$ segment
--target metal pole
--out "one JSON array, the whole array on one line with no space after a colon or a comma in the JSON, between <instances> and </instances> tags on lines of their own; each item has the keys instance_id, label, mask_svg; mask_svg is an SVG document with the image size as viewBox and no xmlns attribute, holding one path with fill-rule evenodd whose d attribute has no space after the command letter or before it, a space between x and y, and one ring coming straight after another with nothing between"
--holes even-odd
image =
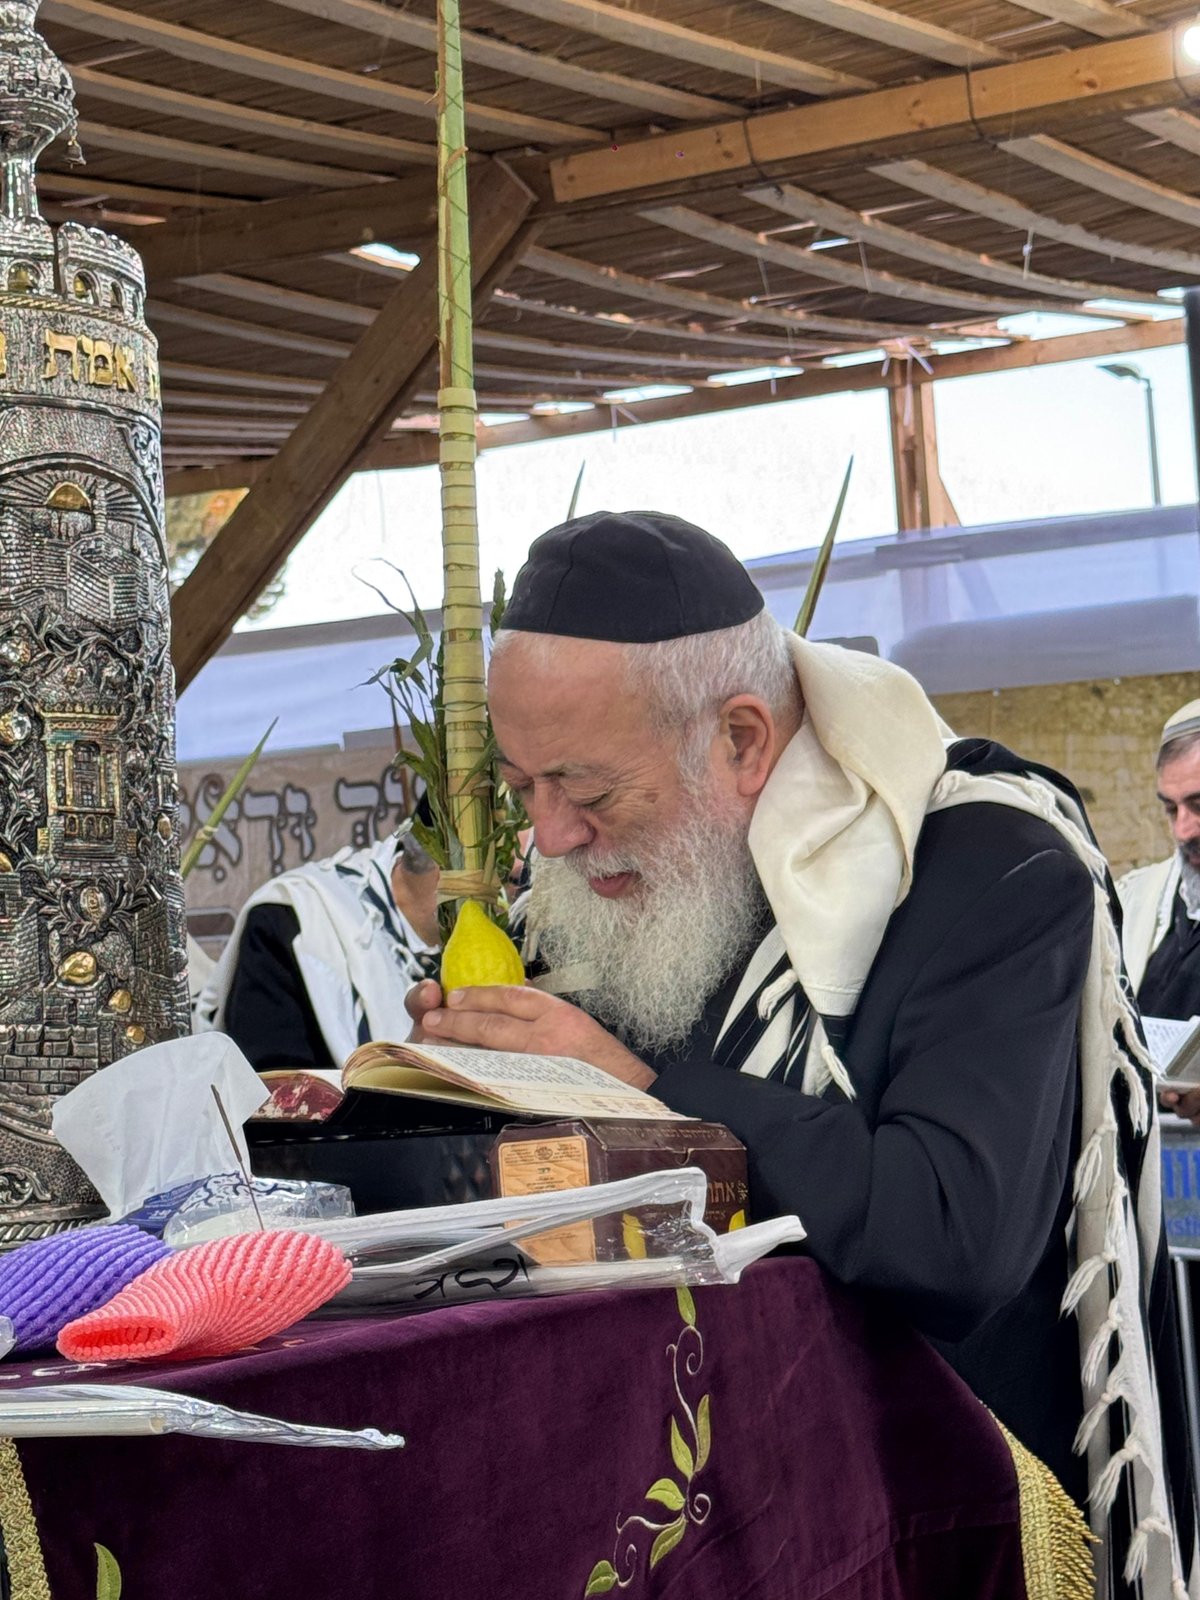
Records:
<instances>
[{"instance_id":1,"label":"metal pole","mask_svg":"<svg viewBox=\"0 0 1200 1600\"><path fill-rule=\"evenodd\" d=\"M1185 323L1192 416L1194 459L1198 484L1200 484L1200 288L1188 288L1184 294Z\"/></svg>"},{"instance_id":2,"label":"metal pole","mask_svg":"<svg viewBox=\"0 0 1200 1600\"><path fill-rule=\"evenodd\" d=\"M1143 377L1142 382L1145 397L1153 505L1157 507L1163 505L1153 388L1151 379Z\"/></svg>"},{"instance_id":3,"label":"metal pole","mask_svg":"<svg viewBox=\"0 0 1200 1600\"><path fill-rule=\"evenodd\" d=\"M1191 1447L1194 1485L1200 1485L1200 1386L1197 1375L1197 1356L1187 1260L1172 1252L1176 1286L1177 1312L1181 1349L1189 1439Z\"/></svg>"}]
</instances>

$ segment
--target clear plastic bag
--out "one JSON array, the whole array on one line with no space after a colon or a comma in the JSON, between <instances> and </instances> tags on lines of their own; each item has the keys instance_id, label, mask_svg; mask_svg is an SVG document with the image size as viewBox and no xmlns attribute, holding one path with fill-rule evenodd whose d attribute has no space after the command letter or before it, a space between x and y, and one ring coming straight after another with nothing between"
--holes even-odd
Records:
<instances>
[{"instance_id":1,"label":"clear plastic bag","mask_svg":"<svg viewBox=\"0 0 1200 1600\"><path fill-rule=\"evenodd\" d=\"M150 1436L175 1433L236 1441L378 1450L402 1448L406 1440L399 1434L385 1434L375 1429L352 1430L291 1423L236 1410L186 1395L135 1386L76 1384L0 1390L0 1436L11 1438L109 1436Z\"/></svg>"},{"instance_id":2,"label":"clear plastic bag","mask_svg":"<svg viewBox=\"0 0 1200 1600\"><path fill-rule=\"evenodd\" d=\"M349 1188L338 1184L280 1179L253 1178L249 1186L239 1173L219 1174L165 1198L169 1203L160 1219L160 1235L169 1246L180 1247L231 1234L250 1232L261 1226L270 1229L293 1223L344 1220L355 1216Z\"/></svg>"},{"instance_id":3,"label":"clear plastic bag","mask_svg":"<svg viewBox=\"0 0 1200 1600\"><path fill-rule=\"evenodd\" d=\"M317 1315L357 1314L374 1309L430 1309L451 1303L612 1288L736 1282L745 1266L782 1244L803 1240L805 1230L793 1216L717 1236L703 1221L708 1179L699 1169L683 1167L584 1188L299 1226L339 1245L352 1263L352 1282ZM581 1227L593 1241L619 1235L625 1248L588 1260Z\"/></svg>"}]
</instances>

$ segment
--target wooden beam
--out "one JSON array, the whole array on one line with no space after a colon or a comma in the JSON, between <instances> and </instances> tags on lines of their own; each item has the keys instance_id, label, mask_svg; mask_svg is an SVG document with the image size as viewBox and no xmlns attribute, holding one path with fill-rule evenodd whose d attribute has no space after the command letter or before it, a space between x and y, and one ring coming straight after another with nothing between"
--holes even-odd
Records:
<instances>
[{"instance_id":1,"label":"wooden beam","mask_svg":"<svg viewBox=\"0 0 1200 1600\"><path fill-rule=\"evenodd\" d=\"M1140 245L1102 235L1035 211L1007 194L995 191L916 159L877 164L870 169L876 174L906 188L1031 235L1049 238L1101 256L1126 260L1158 270L1200 277L1200 254Z\"/></svg>"},{"instance_id":2,"label":"wooden beam","mask_svg":"<svg viewBox=\"0 0 1200 1600\"><path fill-rule=\"evenodd\" d=\"M1200 199L1151 180L1045 135L1036 135L1001 141L1000 147L1006 152L1069 181L1138 209L1156 213L1193 228L1200 225Z\"/></svg>"},{"instance_id":3,"label":"wooden beam","mask_svg":"<svg viewBox=\"0 0 1200 1600\"><path fill-rule=\"evenodd\" d=\"M383 436L436 353L437 269L433 258L425 260L393 293L313 407L303 418L174 596L172 607L173 652L179 688L185 687L228 635L236 621L284 563L292 549L352 471L358 457ZM522 225L534 197L502 168L490 163L475 168L471 201L473 282L489 291L523 246Z\"/></svg>"},{"instance_id":4,"label":"wooden beam","mask_svg":"<svg viewBox=\"0 0 1200 1600\"><path fill-rule=\"evenodd\" d=\"M1153 349L1173 347L1184 343L1184 321L1181 317L1149 321L1134 325L1038 340L1029 340L1006 347L992 347L970 352L929 358L933 371L929 380L981 375L1033 368L1078 360L1095 359ZM926 381L917 373L914 381Z\"/></svg>"},{"instance_id":5,"label":"wooden beam","mask_svg":"<svg viewBox=\"0 0 1200 1600\"><path fill-rule=\"evenodd\" d=\"M182 190L130 184L94 176L85 178L79 176L39 170L37 178L38 193L86 196L99 202L109 198L153 205L166 209L221 210L255 204L253 200L241 197L219 196L192 190Z\"/></svg>"},{"instance_id":6,"label":"wooden beam","mask_svg":"<svg viewBox=\"0 0 1200 1600\"><path fill-rule=\"evenodd\" d=\"M345 189L263 202L224 214L174 220L154 229L153 236L137 242L151 287L171 278L192 277L213 271L235 271L381 241L407 243L428 237L436 225L436 194L430 177L420 175L374 185L369 189Z\"/></svg>"},{"instance_id":7,"label":"wooden beam","mask_svg":"<svg viewBox=\"0 0 1200 1600\"><path fill-rule=\"evenodd\" d=\"M795 348L790 340L749 331L743 327L733 331L721 331L698 327L694 324L674 323L643 317L636 318L607 312L593 312L533 299L500 289L493 298L493 305L525 314L556 320L581 322L627 336L647 335L652 337L686 341L700 346L713 345L760 352L763 357L792 358ZM813 337L805 335L805 343L811 346Z\"/></svg>"},{"instance_id":8,"label":"wooden beam","mask_svg":"<svg viewBox=\"0 0 1200 1600\"><path fill-rule=\"evenodd\" d=\"M617 345L596 346L548 340L496 330L486 326L477 326L474 335L476 346L483 349L499 349L527 355L540 360L607 364L619 367L626 361L640 371L677 370L706 376L714 370L752 369L763 364L760 357L737 357L725 354L719 361L704 356L662 352Z\"/></svg>"},{"instance_id":9,"label":"wooden beam","mask_svg":"<svg viewBox=\"0 0 1200 1600\"><path fill-rule=\"evenodd\" d=\"M461 48L465 61L522 79L550 84L566 90L676 119L695 121L728 115L729 102L615 73L583 67L552 54L545 54L464 30ZM437 53L437 23L378 0L276 0L286 8L362 31L388 41Z\"/></svg>"},{"instance_id":10,"label":"wooden beam","mask_svg":"<svg viewBox=\"0 0 1200 1600\"><path fill-rule=\"evenodd\" d=\"M812 157L837 152L839 160L872 159L975 138L1001 137L1081 116L1182 103L1200 93L1200 66L1183 58L1174 29L972 72L936 77L916 85L879 90L856 99L851 113L838 101L773 111L700 129L687 129L613 148L559 156L549 161L553 195L561 203L610 200L641 190L681 191L719 175L727 182L784 175L788 167Z\"/></svg>"},{"instance_id":11,"label":"wooden beam","mask_svg":"<svg viewBox=\"0 0 1200 1600\"><path fill-rule=\"evenodd\" d=\"M246 176L319 188L363 186L388 181L375 174L318 164L253 154L232 148L202 143L136 130L108 126L84 119L78 123L78 135L84 148L95 147L194 169L199 173L224 170Z\"/></svg>"},{"instance_id":12,"label":"wooden beam","mask_svg":"<svg viewBox=\"0 0 1200 1600\"><path fill-rule=\"evenodd\" d=\"M1040 17L1052 20L1100 37L1113 39L1125 37L1144 31L1146 23L1135 13L1121 9L1105 0L1012 0L1013 4Z\"/></svg>"},{"instance_id":13,"label":"wooden beam","mask_svg":"<svg viewBox=\"0 0 1200 1600\"><path fill-rule=\"evenodd\" d=\"M1097 299L1113 299L1161 306L1161 300L1153 293L1110 285L1057 278L936 240L860 213L790 184L754 187L744 191L749 198L771 210L840 233L862 243L876 245L892 254L1004 287L1066 298L1075 302Z\"/></svg>"},{"instance_id":14,"label":"wooden beam","mask_svg":"<svg viewBox=\"0 0 1200 1600\"><path fill-rule=\"evenodd\" d=\"M147 318L151 326L163 323L184 326L222 338L264 346L280 347L315 357L342 359L349 355L353 345L279 327L257 324L151 298L146 303Z\"/></svg>"},{"instance_id":15,"label":"wooden beam","mask_svg":"<svg viewBox=\"0 0 1200 1600\"><path fill-rule=\"evenodd\" d=\"M756 85L769 84L813 95L836 95L871 87L868 80L771 51L749 46L727 37L701 32L628 8L598 0L501 0L506 8L561 26L664 57L751 79Z\"/></svg>"},{"instance_id":16,"label":"wooden beam","mask_svg":"<svg viewBox=\"0 0 1200 1600\"><path fill-rule=\"evenodd\" d=\"M310 120L192 94L132 78L114 76L72 62L71 75L78 95L85 102L96 99L215 127L319 148L328 153L337 153L368 167L417 164L436 166L435 145Z\"/></svg>"},{"instance_id":17,"label":"wooden beam","mask_svg":"<svg viewBox=\"0 0 1200 1600\"><path fill-rule=\"evenodd\" d=\"M305 402L211 393L205 391L165 388L163 392L163 405L168 415L174 407L187 407L233 413L248 413L270 417L303 415L309 408Z\"/></svg>"},{"instance_id":18,"label":"wooden beam","mask_svg":"<svg viewBox=\"0 0 1200 1600\"><path fill-rule=\"evenodd\" d=\"M767 0L779 9L862 39L866 39L928 59L959 67L970 68L1011 60L1011 54L1002 48L920 19L889 10L864 0Z\"/></svg>"},{"instance_id":19,"label":"wooden beam","mask_svg":"<svg viewBox=\"0 0 1200 1600\"><path fill-rule=\"evenodd\" d=\"M1127 120L1142 130L1193 155L1200 155L1200 118L1184 110L1171 109L1132 114Z\"/></svg>"},{"instance_id":20,"label":"wooden beam","mask_svg":"<svg viewBox=\"0 0 1200 1600\"><path fill-rule=\"evenodd\" d=\"M288 288L261 280L225 273L211 273L180 280L224 297L261 305L295 314L366 327L374 321L376 313L374 308Z\"/></svg>"},{"instance_id":21,"label":"wooden beam","mask_svg":"<svg viewBox=\"0 0 1200 1600\"><path fill-rule=\"evenodd\" d=\"M323 381L278 374L270 374L239 369L216 368L205 365L164 359L160 361L160 374L165 380L183 383L192 382L222 388L244 389L281 394L319 395L324 387Z\"/></svg>"},{"instance_id":22,"label":"wooden beam","mask_svg":"<svg viewBox=\"0 0 1200 1600\"><path fill-rule=\"evenodd\" d=\"M860 260L850 264L832 259L830 252L802 249L761 233L755 233L678 205L643 209L639 215L677 233L808 276L821 278L865 293L992 315L1047 309L1044 302L983 295L972 291L902 277L885 271L865 268Z\"/></svg>"},{"instance_id":23,"label":"wooden beam","mask_svg":"<svg viewBox=\"0 0 1200 1600\"><path fill-rule=\"evenodd\" d=\"M375 76L365 76L284 55L108 5L99 0L42 0L41 17L90 34L138 43L176 57L255 79L406 117L433 120L437 114L432 90L416 89ZM469 102L466 111L468 127L515 142L556 145L594 141L595 132L574 125Z\"/></svg>"},{"instance_id":24,"label":"wooden beam","mask_svg":"<svg viewBox=\"0 0 1200 1600\"><path fill-rule=\"evenodd\" d=\"M604 292L614 293L643 302L725 318L742 318L795 332L800 335L827 334L854 339L877 340L901 336L911 331L899 325L836 317L730 299L654 279L649 279L537 246L525 253L521 266Z\"/></svg>"},{"instance_id":25,"label":"wooden beam","mask_svg":"<svg viewBox=\"0 0 1200 1600\"><path fill-rule=\"evenodd\" d=\"M942 489L938 457L932 385L906 381L902 364L898 363L892 369L894 376L888 387L889 429L892 453L897 524L900 532L946 526L949 519Z\"/></svg>"}]
</instances>

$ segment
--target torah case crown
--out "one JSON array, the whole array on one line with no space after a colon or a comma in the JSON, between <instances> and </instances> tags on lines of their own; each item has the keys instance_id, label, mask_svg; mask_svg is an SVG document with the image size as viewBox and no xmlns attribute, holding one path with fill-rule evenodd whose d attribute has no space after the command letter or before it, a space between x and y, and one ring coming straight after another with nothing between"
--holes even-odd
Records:
<instances>
[{"instance_id":1,"label":"torah case crown","mask_svg":"<svg viewBox=\"0 0 1200 1600\"><path fill-rule=\"evenodd\" d=\"M96 1194L50 1133L53 1101L82 1080L142 1045L188 1032L184 905L179 865L174 726L156 344L144 321L145 283L140 258L124 241L72 221L54 227L39 215L35 178L37 156L58 137L75 135L71 76L34 29L38 0L0 0L0 1248L74 1226L102 1214Z\"/></svg>"}]
</instances>

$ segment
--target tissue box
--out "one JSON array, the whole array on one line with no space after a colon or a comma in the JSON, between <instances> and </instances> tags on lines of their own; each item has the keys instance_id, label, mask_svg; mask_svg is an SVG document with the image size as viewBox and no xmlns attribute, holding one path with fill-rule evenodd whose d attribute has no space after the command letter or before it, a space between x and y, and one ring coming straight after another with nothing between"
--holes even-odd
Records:
<instances>
[{"instance_id":1,"label":"tissue box","mask_svg":"<svg viewBox=\"0 0 1200 1600\"><path fill-rule=\"evenodd\" d=\"M607 1119L505 1128L496 1140L490 1157L494 1195L517 1196L599 1184L664 1169L698 1166L709 1179L705 1221L718 1234L747 1224L748 1189L746 1151L724 1126L700 1122L668 1122ZM667 1218L666 1208L641 1208L637 1216L609 1216L543 1234L524 1245L531 1258L544 1265L617 1260L670 1253L670 1244L654 1237L654 1229Z\"/></svg>"}]
</instances>

